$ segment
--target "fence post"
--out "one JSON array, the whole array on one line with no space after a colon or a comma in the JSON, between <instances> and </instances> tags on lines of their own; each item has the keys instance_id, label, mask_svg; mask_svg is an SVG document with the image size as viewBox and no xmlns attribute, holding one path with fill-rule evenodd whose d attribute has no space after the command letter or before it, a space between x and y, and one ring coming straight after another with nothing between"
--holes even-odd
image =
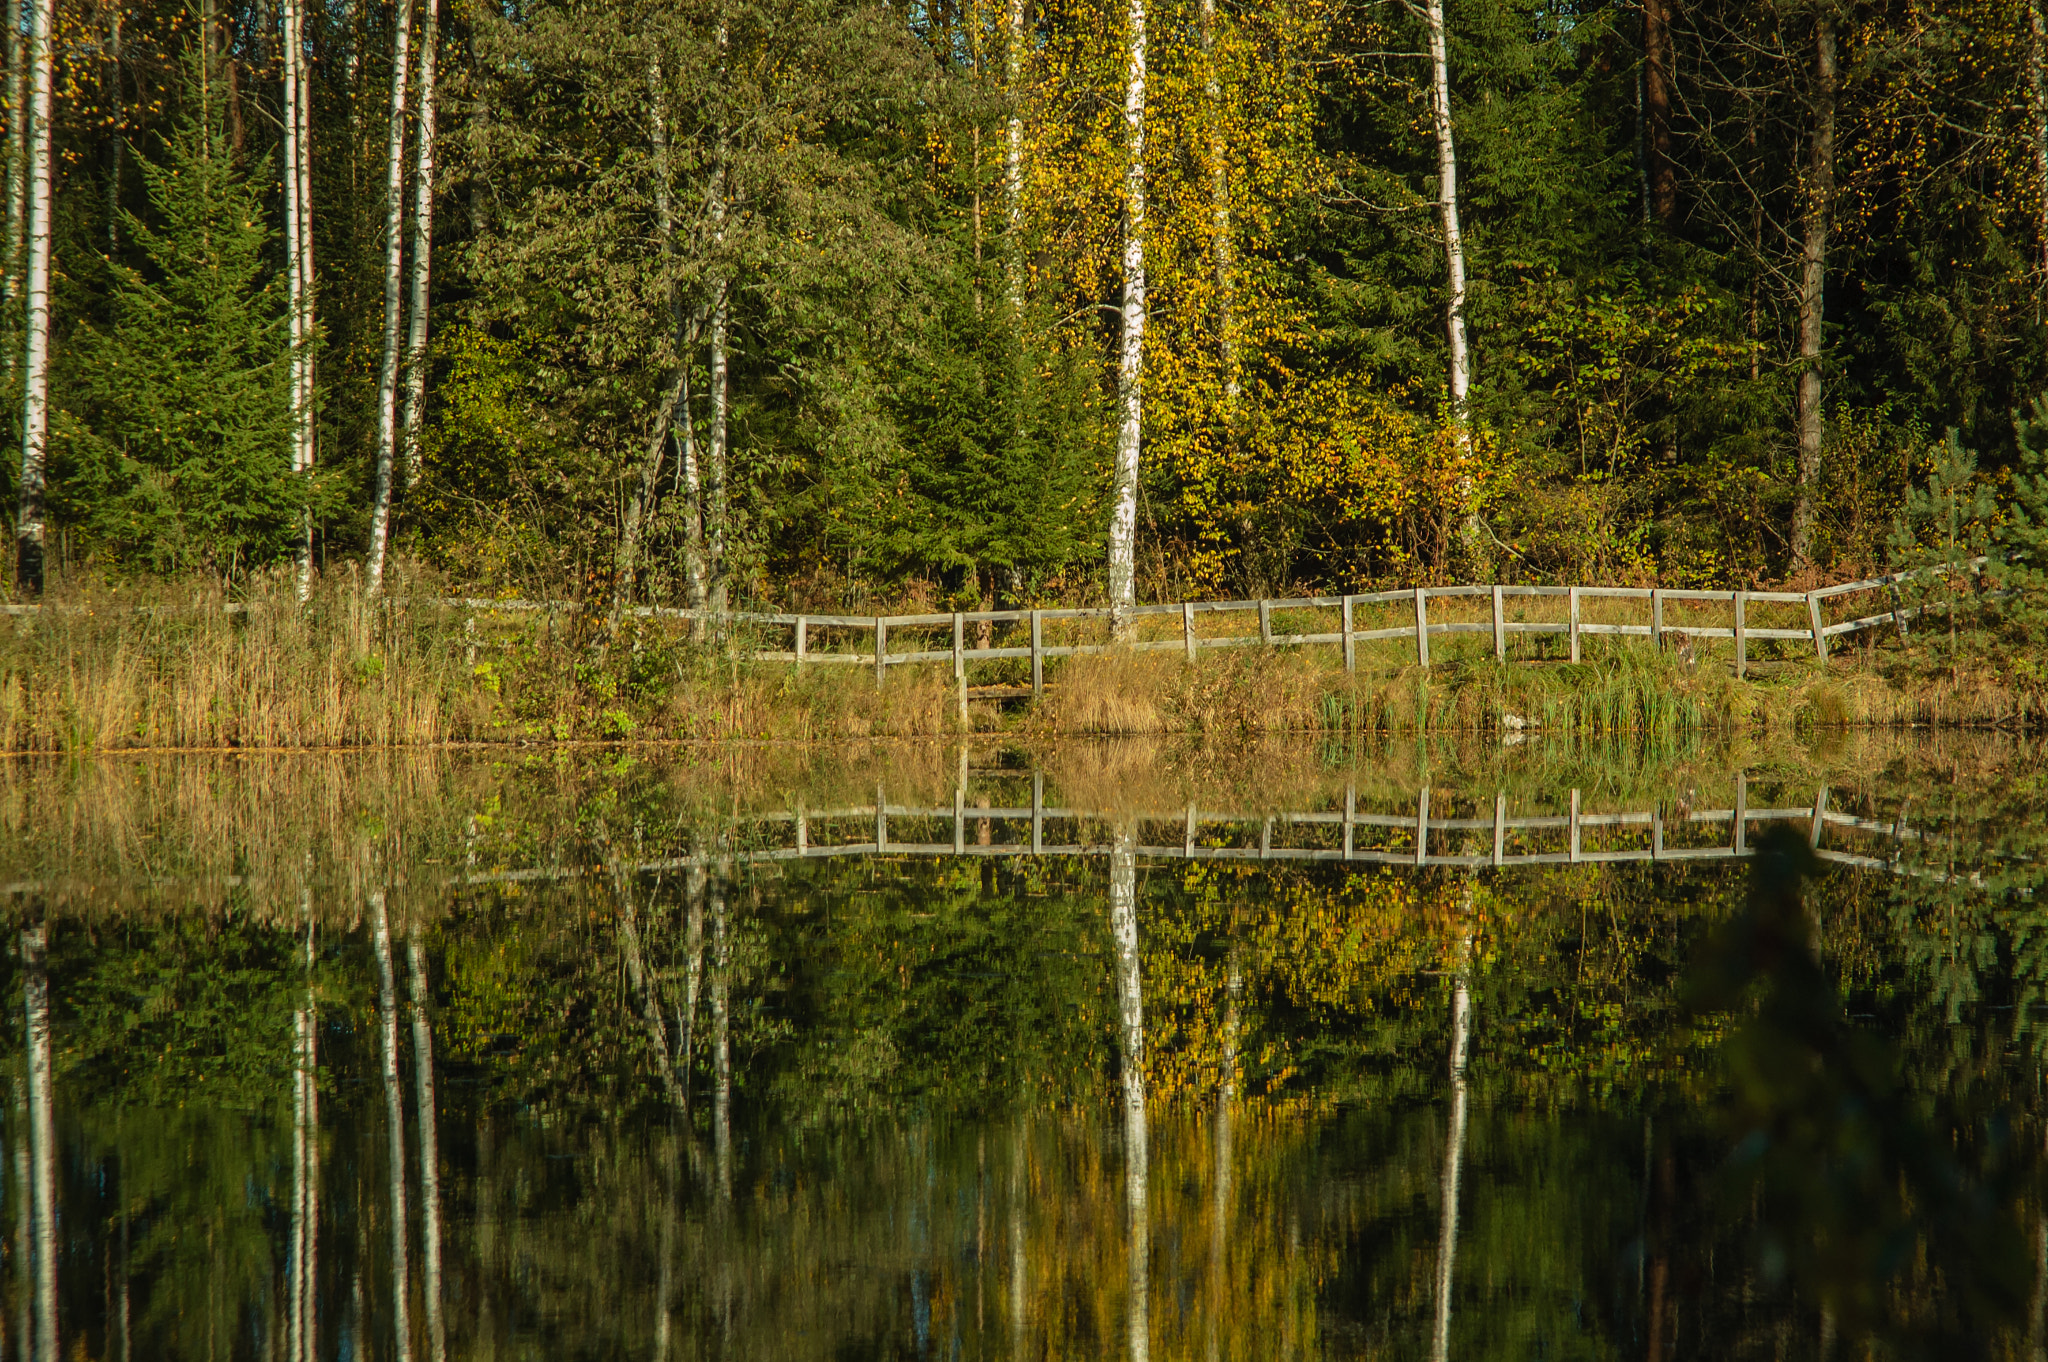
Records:
<instances>
[{"instance_id":1,"label":"fence post","mask_svg":"<svg viewBox=\"0 0 2048 1362\"><path fill-rule=\"evenodd\" d=\"M1735 806L1733 811L1734 829L1732 848L1733 856L1740 857L1747 855L1746 824L1747 817L1746 798L1746 772L1738 770L1736 774L1736 785Z\"/></svg>"},{"instance_id":2,"label":"fence post","mask_svg":"<svg viewBox=\"0 0 2048 1362\"><path fill-rule=\"evenodd\" d=\"M1828 802L1828 788L1824 783L1818 789L1813 811L1810 832L1810 847L1815 850L1819 850Z\"/></svg>"},{"instance_id":3,"label":"fence post","mask_svg":"<svg viewBox=\"0 0 2048 1362\"><path fill-rule=\"evenodd\" d=\"M1492 864L1496 867L1502 866L1504 860L1506 820L1506 797L1504 792L1497 792L1494 813Z\"/></svg>"},{"instance_id":4,"label":"fence post","mask_svg":"<svg viewBox=\"0 0 2048 1362\"><path fill-rule=\"evenodd\" d=\"M881 687L884 681L886 662L886 639L887 627L885 617L876 617L874 622L875 638L875 665L877 686Z\"/></svg>"},{"instance_id":5,"label":"fence post","mask_svg":"<svg viewBox=\"0 0 2048 1362\"><path fill-rule=\"evenodd\" d=\"M1738 589L1733 594L1733 629L1735 645L1735 673L1738 678L1746 676L1746 611L1747 593Z\"/></svg>"},{"instance_id":6,"label":"fence post","mask_svg":"<svg viewBox=\"0 0 2048 1362\"><path fill-rule=\"evenodd\" d=\"M1898 640L1904 644L1908 638L1908 627L1905 615L1902 611L1900 594L1898 590L1896 578L1887 584L1887 591L1891 607L1891 613Z\"/></svg>"},{"instance_id":7,"label":"fence post","mask_svg":"<svg viewBox=\"0 0 2048 1362\"><path fill-rule=\"evenodd\" d=\"M1430 787L1425 785L1419 790L1416 829L1417 846L1415 863L1418 867L1426 865L1428 840L1428 825L1430 809Z\"/></svg>"},{"instance_id":8,"label":"fence post","mask_svg":"<svg viewBox=\"0 0 2048 1362\"><path fill-rule=\"evenodd\" d=\"M1418 586L1414 590L1415 631L1418 665L1426 668L1430 666L1430 652L1428 638L1428 632L1426 587Z\"/></svg>"},{"instance_id":9,"label":"fence post","mask_svg":"<svg viewBox=\"0 0 2048 1362\"><path fill-rule=\"evenodd\" d=\"M1354 622L1355 596L1347 594L1342 597L1342 607L1343 617L1341 630L1345 669L1348 673L1356 671L1356 651L1354 633Z\"/></svg>"},{"instance_id":10,"label":"fence post","mask_svg":"<svg viewBox=\"0 0 2048 1362\"><path fill-rule=\"evenodd\" d=\"M1663 591L1654 587L1651 592L1651 635L1653 647L1659 651L1663 649Z\"/></svg>"},{"instance_id":11,"label":"fence post","mask_svg":"<svg viewBox=\"0 0 2048 1362\"><path fill-rule=\"evenodd\" d=\"M1032 854L1040 856L1043 852L1043 772L1034 772L1033 776L1031 818Z\"/></svg>"},{"instance_id":12,"label":"fence post","mask_svg":"<svg viewBox=\"0 0 2048 1362\"><path fill-rule=\"evenodd\" d=\"M1576 585L1568 588L1568 620L1569 654L1571 663L1578 663L1581 659L1581 649L1580 626L1581 621L1580 590Z\"/></svg>"},{"instance_id":13,"label":"fence post","mask_svg":"<svg viewBox=\"0 0 2048 1362\"><path fill-rule=\"evenodd\" d=\"M1030 634L1032 689L1034 701L1043 697L1043 685L1042 617L1040 609L1033 608L1030 613Z\"/></svg>"},{"instance_id":14,"label":"fence post","mask_svg":"<svg viewBox=\"0 0 2048 1362\"><path fill-rule=\"evenodd\" d=\"M1505 643L1506 639L1502 587L1496 583L1491 589L1493 639L1496 662L1505 664L1506 658Z\"/></svg>"},{"instance_id":15,"label":"fence post","mask_svg":"<svg viewBox=\"0 0 2048 1362\"><path fill-rule=\"evenodd\" d=\"M1183 849L1185 858L1192 859L1195 851L1198 819L1197 805L1190 801L1186 810L1184 828L1184 844Z\"/></svg>"},{"instance_id":16,"label":"fence post","mask_svg":"<svg viewBox=\"0 0 2048 1362\"><path fill-rule=\"evenodd\" d=\"M1258 604L1258 612L1261 643L1266 646L1271 646L1273 642L1271 622L1271 602L1262 598Z\"/></svg>"},{"instance_id":17,"label":"fence post","mask_svg":"<svg viewBox=\"0 0 2048 1362\"><path fill-rule=\"evenodd\" d=\"M1828 648L1824 628L1821 601L1817 592L1808 592L1807 603L1812 636L1818 658L1824 663L1828 657Z\"/></svg>"},{"instance_id":18,"label":"fence post","mask_svg":"<svg viewBox=\"0 0 2048 1362\"><path fill-rule=\"evenodd\" d=\"M1343 829L1343 859L1348 862L1353 858L1355 846L1356 806L1356 792L1354 784L1347 783L1346 790Z\"/></svg>"},{"instance_id":19,"label":"fence post","mask_svg":"<svg viewBox=\"0 0 2048 1362\"><path fill-rule=\"evenodd\" d=\"M1570 795L1569 838L1569 859L1573 862L1578 862L1581 858L1581 792L1574 787Z\"/></svg>"},{"instance_id":20,"label":"fence post","mask_svg":"<svg viewBox=\"0 0 2048 1362\"><path fill-rule=\"evenodd\" d=\"M964 819L965 797L964 785L956 785L953 818L953 851L956 856L965 855ZM963 761L966 751L963 746Z\"/></svg>"},{"instance_id":21,"label":"fence post","mask_svg":"<svg viewBox=\"0 0 2048 1362\"><path fill-rule=\"evenodd\" d=\"M875 816L876 820L876 846L878 852L885 852L888 847L885 796L885 788L879 783L876 790Z\"/></svg>"},{"instance_id":22,"label":"fence post","mask_svg":"<svg viewBox=\"0 0 2048 1362\"><path fill-rule=\"evenodd\" d=\"M1190 664L1196 659L1196 638L1194 630L1194 617L1193 604L1189 602L1182 602L1182 616L1185 658Z\"/></svg>"},{"instance_id":23,"label":"fence post","mask_svg":"<svg viewBox=\"0 0 2048 1362\"><path fill-rule=\"evenodd\" d=\"M796 617L794 628L794 650L796 666L801 669L807 657L808 647L808 619L801 614Z\"/></svg>"},{"instance_id":24,"label":"fence post","mask_svg":"<svg viewBox=\"0 0 2048 1362\"><path fill-rule=\"evenodd\" d=\"M953 613L952 654L953 669L956 679L964 679L964 616L962 612L957 611Z\"/></svg>"}]
</instances>

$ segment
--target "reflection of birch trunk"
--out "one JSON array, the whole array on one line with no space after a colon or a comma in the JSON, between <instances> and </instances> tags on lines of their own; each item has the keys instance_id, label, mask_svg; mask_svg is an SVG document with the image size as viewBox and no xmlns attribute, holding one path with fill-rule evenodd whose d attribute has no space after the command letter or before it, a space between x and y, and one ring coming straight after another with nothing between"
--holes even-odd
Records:
<instances>
[{"instance_id":1,"label":"reflection of birch trunk","mask_svg":"<svg viewBox=\"0 0 2048 1362\"><path fill-rule=\"evenodd\" d=\"M1434 1362L1444 1362L1448 1358L1451 1304L1458 1225L1459 1192L1467 1124L1467 1095L1466 1064L1470 1025L1469 958L1471 943L1469 931L1460 945L1458 969L1453 992L1450 1070L1452 1097L1450 1125L1441 1180L1442 1211L1436 1284L1435 1321L1431 1356Z\"/></svg>"},{"instance_id":2,"label":"reflection of birch trunk","mask_svg":"<svg viewBox=\"0 0 2048 1362\"><path fill-rule=\"evenodd\" d=\"M422 1247L425 1303L432 1362L445 1362L446 1350L442 1300L440 1193L438 1181L438 1148L433 1046L428 1008L429 989L425 953L416 940L409 940L407 947L413 1008L412 1021L415 1067L415 1096L420 1145L420 1177L423 1208Z\"/></svg>"},{"instance_id":3,"label":"reflection of birch trunk","mask_svg":"<svg viewBox=\"0 0 2048 1362\"><path fill-rule=\"evenodd\" d=\"M713 1025L714 1093L714 1149L720 1197L729 1201L731 1193L731 1144L730 1127L731 1081L729 1016L730 947L727 898L724 884L720 881L711 888L713 964L711 986L711 1008Z\"/></svg>"},{"instance_id":4,"label":"reflection of birch trunk","mask_svg":"<svg viewBox=\"0 0 2048 1362\"><path fill-rule=\"evenodd\" d=\"M691 1068L694 1056L694 1029L703 973L703 931L704 903L707 885L707 871L700 865L690 868L687 881L686 962L684 997L678 1021L678 1064L681 1086L681 1114L687 1119Z\"/></svg>"},{"instance_id":5,"label":"reflection of birch trunk","mask_svg":"<svg viewBox=\"0 0 2048 1362\"><path fill-rule=\"evenodd\" d=\"M1232 1171L1234 1098L1243 979L1239 958L1233 948L1227 967L1225 1016L1223 1021L1221 1067L1216 1095L1212 1221L1210 1306L1206 1321L1208 1358L1219 1358L1221 1349L1220 1330L1228 1292L1227 1256L1232 1227Z\"/></svg>"},{"instance_id":6,"label":"reflection of birch trunk","mask_svg":"<svg viewBox=\"0 0 2048 1362\"><path fill-rule=\"evenodd\" d=\"M391 1246L392 1308L398 1362L410 1362L408 1221L405 1146L398 1052L399 1039L395 980L385 890L371 892L372 936L378 971L381 1060L387 1112Z\"/></svg>"},{"instance_id":7,"label":"reflection of birch trunk","mask_svg":"<svg viewBox=\"0 0 2048 1362\"><path fill-rule=\"evenodd\" d=\"M1123 1109L1129 1260L1128 1346L1132 1362L1145 1362L1149 1357L1149 1207L1147 1194L1149 1143L1147 1124L1142 987L1136 903L1135 831L1127 823L1114 829L1109 858L1109 900L1119 1014L1120 1068Z\"/></svg>"},{"instance_id":8,"label":"reflection of birch trunk","mask_svg":"<svg viewBox=\"0 0 2048 1362\"><path fill-rule=\"evenodd\" d=\"M307 1323L307 1303L312 1291L308 1270L312 1229L308 1212L310 1191L309 1156L312 1135L307 1091L312 1079L309 1055L314 1035L310 1007L302 1007L295 1013L296 1053L293 1092L293 1175L294 1187L290 1241L290 1291L287 1350L291 1362L309 1362L313 1354Z\"/></svg>"},{"instance_id":9,"label":"reflection of birch trunk","mask_svg":"<svg viewBox=\"0 0 2048 1362\"><path fill-rule=\"evenodd\" d=\"M34 1357L33 1311L29 1303L33 1297L33 1261L29 1247L33 1240L33 1231L30 1153L26 1132L28 1126L25 1091L18 1080L14 1087L14 1108L16 1119L12 1126L16 1221L15 1228L16 1301L16 1353L26 1362Z\"/></svg>"},{"instance_id":10,"label":"reflection of birch trunk","mask_svg":"<svg viewBox=\"0 0 2048 1362\"><path fill-rule=\"evenodd\" d=\"M22 933L28 1086L32 1235L29 1246L34 1259L34 1357L37 1362L58 1362L60 1355L58 1334L55 1210L55 1167L52 1063L48 979L46 955L47 928L39 923Z\"/></svg>"},{"instance_id":11,"label":"reflection of birch trunk","mask_svg":"<svg viewBox=\"0 0 2048 1362\"><path fill-rule=\"evenodd\" d=\"M1025 1126L1021 1117L1014 1137L1009 1205L1009 1235L1011 1256L1010 1321L1012 1340L1012 1357L1019 1362L1024 1357L1027 1278L1025 1199L1027 1187Z\"/></svg>"},{"instance_id":12,"label":"reflection of birch trunk","mask_svg":"<svg viewBox=\"0 0 2048 1362\"><path fill-rule=\"evenodd\" d=\"M306 1077L304 1090L307 1138L303 1204L306 1228L303 1263L303 1291L300 1301L303 1362L314 1362L318 1355L318 1284L321 1158L318 1089L318 1011L312 996L311 974L315 958L310 890L302 894L302 906L307 923L305 959L308 976L306 1004L303 1012L306 1019L303 1058Z\"/></svg>"},{"instance_id":13,"label":"reflection of birch trunk","mask_svg":"<svg viewBox=\"0 0 2048 1362\"><path fill-rule=\"evenodd\" d=\"M625 873L615 868L614 883L619 905L619 940L630 983L637 999L665 1094L677 1111L686 1110L686 1100L671 1058L667 1031L656 994L646 967L630 880Z\"/></svg>"}]
</instances>

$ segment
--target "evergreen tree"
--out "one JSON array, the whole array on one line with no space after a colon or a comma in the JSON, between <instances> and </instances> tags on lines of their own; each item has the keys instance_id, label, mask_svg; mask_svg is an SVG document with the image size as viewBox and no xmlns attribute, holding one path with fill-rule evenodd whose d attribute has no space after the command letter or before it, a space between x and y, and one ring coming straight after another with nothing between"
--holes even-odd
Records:
<instances>
[{"instance_id":1,"label":"evergreen tree","mask_svg":"<svg viewBox=\"0 0 2048 1362\"><path fill-rule=\"evenodd\" d=\"M251 170L237 163L211 81L195 56L186 63L185 109L162 142L159 160L141 162L149 216L123 213L123 230L140 263L110 260L108 320L78 331L60 368L67 385L60 428L64 516L95 552L122 563L161 571L192 566L232 574L279 559L291 551L306 485L292 470L286 289L270 255L272 238L259 185L267 182L268 157Z\"/></svg>"}]
</instances>

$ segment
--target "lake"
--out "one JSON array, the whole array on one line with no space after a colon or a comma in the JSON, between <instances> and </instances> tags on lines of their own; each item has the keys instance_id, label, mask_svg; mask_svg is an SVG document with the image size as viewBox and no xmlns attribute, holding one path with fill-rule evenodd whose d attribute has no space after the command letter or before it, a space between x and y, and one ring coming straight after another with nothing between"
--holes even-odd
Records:
<instances>
[{"instance_id":1,"label":"lake","mask_svg":"<svg viewBox=\"0 0 2048 1362\"><path fill-rule=\"evenodd\" d=\"M1778 748L1553 740L1222 752L1141 747L476 752L19 762L0 772L0 885L8 905L0 1351L17 1358L184 1359L1774 1358L2036 1355L2045 1342L2043 1004L2048 1001L2048 750L2010 735L1827 736Z\"/></svg>"}]
</instances>

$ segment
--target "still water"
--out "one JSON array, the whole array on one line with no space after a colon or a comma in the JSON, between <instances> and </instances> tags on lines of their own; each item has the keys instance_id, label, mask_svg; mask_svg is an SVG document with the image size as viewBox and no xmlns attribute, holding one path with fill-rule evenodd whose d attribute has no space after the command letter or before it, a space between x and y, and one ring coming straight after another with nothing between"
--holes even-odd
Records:
<instances>
[{"instance_id":1,"label":"still water","mask_svg":"<svg viewBox=\"0 0 2048 1362\"><path fill-rule=\"evenodd\" d=\"M2042 1048L2048 793L2038 744L1953 738L1681 754L1578 748L1249 753L888 751L832 761L754 753L21 764L0 771L0 891L8 907L0 1351L24 1359L866 1358L1416 1358L2022 1356L2043 1346Z\"/></svg>"}]
</instances>

